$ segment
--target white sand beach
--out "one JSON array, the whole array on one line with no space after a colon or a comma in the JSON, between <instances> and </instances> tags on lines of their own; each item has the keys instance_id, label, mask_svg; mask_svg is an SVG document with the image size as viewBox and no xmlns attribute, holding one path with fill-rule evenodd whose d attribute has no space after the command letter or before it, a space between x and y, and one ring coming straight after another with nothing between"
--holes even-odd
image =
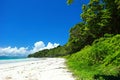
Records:
<instances>
[{"instance_id":1,"label":"white sand beach","mask_svg":"<svg viewBox=\"0 0 120 80\"><path fill-rule=\"evenodd\" d=\"M65 65L65 59L61 58L45 58L45 59L34 61L19 62L15 63L4 64L0 64L0 80L75 80L72 75L72 73L70 73L67 69Z\"/></svg>"}]
</instances>

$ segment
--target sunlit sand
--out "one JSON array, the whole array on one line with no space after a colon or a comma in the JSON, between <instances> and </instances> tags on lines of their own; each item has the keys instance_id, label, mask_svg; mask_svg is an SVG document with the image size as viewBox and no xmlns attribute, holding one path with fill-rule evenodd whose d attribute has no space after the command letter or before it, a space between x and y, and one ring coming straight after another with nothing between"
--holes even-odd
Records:
<instances>
[{"instance_id":1,"label":"sunlit sand","mask_svg":"<svg viewBox=\"0 0 120 80\"><path fill-rule=\"evenodd\" d=\"M17 63L1 64L0 65L0 80L74 80L74 79L72 75L67 69L64 63L65 63L65 59L61 58L45 58L45 59L34 61L19 62Z\"/></svg>"}]
</instances>

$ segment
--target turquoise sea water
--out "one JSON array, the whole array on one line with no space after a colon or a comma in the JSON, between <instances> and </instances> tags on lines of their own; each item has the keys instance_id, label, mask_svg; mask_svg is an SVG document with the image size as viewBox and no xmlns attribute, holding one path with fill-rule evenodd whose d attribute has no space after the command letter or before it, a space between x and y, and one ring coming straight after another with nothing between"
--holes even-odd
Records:
<instances>
[{"instance_id":1,"label":"turquoise sea water","mask_svg":"<svg viewBox=\"0 0 120 80\"><path fill-rule=\"evenodd\" d=\"M23 58L17 57L0 57L0 64L15 63L17 62L30 61L35 61L40 59L38 58L29 58L21 57Z\"/></svg>"}]
</instances>

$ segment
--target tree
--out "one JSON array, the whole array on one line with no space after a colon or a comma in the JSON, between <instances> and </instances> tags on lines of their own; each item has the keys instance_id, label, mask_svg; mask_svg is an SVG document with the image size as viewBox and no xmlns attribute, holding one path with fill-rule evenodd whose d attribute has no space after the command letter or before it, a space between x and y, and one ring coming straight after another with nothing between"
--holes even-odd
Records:
<instances>
[{"instance_id":1,"label":"tree","mask_svg":"<svg viewBox=\"0 0 120 80\"><path fill-rule=\"evenodd\" d=\"M83 13L81 15L83 22L79 23L81 24L77 24L72 28L71 28L70 32L70 36L69 40L67 44L67 50L69 50L69 53L73 53L76 52L85 46L85 45L90 44L96 39L101 37L104 36L105 33L109 33L116 34L120 33L120 22L119 24L120 18L120 12L119 7L120 7L119 3L116 2L120 2L119 0L111 0L113 1L107 0L90 0L90 1L87 5L83 5L82 10L83 8ZM68 0L68 2L66 3L70 4L74 1L72 0Z\"/></svg>"},{"instance_id":2,"label":"tree","mask_svg":"<svg viewBox=\"0 0 120 80\"><path fill-rule=\"evenodd\" d=\"M97 32L94 30L96 30L95 28L99 29L96 31L98 32L96 36L103 36L105 32L106 33L110 33L115 34L120 33L120 25L119 27L120 23L117 21L120 21L120 0L90 0L89 4L83 6L83 13L81 15L82 18L85 23L88 23L85 25L87 25L86 27L90 30L89 28L92 28L90 32ZM70 4L74 1L72 0L68 0L67 3ZM96 33L91 33L92 35ZM102 29L102 33L101 31ZM113 24L110 24L111 23Z\"/></svg>"},{"instance_id":3,"label":"tree","mask_svg":"<svg viewBox=\"0 0 120 80\"><path fill-rule=\"evenodd\" d=\"M109 29L107 26L107 24L109 24L111 16L110 17L110 13L108 9L105 9L105 3L103 2L100 1L102 0L90 0L89 4L88 5L84 5L83 8L83 14L82 12L81 16L86 26L85 27L89 30L89 34L91 34L91 36L95 38L100 37L104 35L104 32L105 34L107 30L106 29L106 28Z\"/></svg>"}]
</instances>

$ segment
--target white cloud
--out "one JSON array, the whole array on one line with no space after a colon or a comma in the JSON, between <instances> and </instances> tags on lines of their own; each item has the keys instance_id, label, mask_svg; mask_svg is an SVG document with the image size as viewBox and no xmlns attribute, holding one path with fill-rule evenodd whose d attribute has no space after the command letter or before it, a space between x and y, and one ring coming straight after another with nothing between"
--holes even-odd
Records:
<instances>
[{"instance_id":1,"label":"white cloud","mask_svg":"<svg viewBox=\"0 0 120 80\"><path fill-rule=\"evenodd\" d=\"M42 50L47 49L51 49L56 47L60 45L56 43L53 44L50 42L49 41L46 47L43 41L39 41L35 43L33 49L31 50L31 54L32 53Z\"/></svg>"},{"instance_id":2,"label":"white cloud","mask_svg":"<svg viewBox=\"0 0 120 80\"><path fill-rule=\"evenodd\" d=\"M50 41L47 46L46 45L45 49L49 49L54 48L60 45L56 43L52 44Z\"/></svg>"},{"instance_id":3,"label":"white cloud","mask_svg":"<svg viewBox=\"0 0 120 80\"><path fill-rule=\"evenodd\" d=\"M40 41L39 41L35 43L34 46L33 50L30 51L32 52L36 52L40 50L43 50L45 46L44 42Z\"/></svg>"},{"instance_id":4,"label":"white cloud","mask_svg":"<svg viewBox=\"0 0 120 80\"><path fill-rule=\"evenodd\" d=\"M5 48L0 48L0 56L21 56L29 54L28 53L27 49L29 48L21 47L20 48L14 47L13 48L10 46Z\"/></svg>"},{"instance_id":5,"label":"white cloud","mask_svg":"<svg viewBox=\"0 0 120 80\"><path fill-rule=\"evenodd\" d=\"M29 50L28 47L23 47L17 48L19 47L13 47L9 46L5 48L0 48L0 56L27 56L28 54L36 52L41 50L54 48L60 45L56 43L52 44L53 43L49 42L46 47L43 41L39 41L35 43L34 42L34 46L33 49Z\"/></svg>"}]
</instances>

